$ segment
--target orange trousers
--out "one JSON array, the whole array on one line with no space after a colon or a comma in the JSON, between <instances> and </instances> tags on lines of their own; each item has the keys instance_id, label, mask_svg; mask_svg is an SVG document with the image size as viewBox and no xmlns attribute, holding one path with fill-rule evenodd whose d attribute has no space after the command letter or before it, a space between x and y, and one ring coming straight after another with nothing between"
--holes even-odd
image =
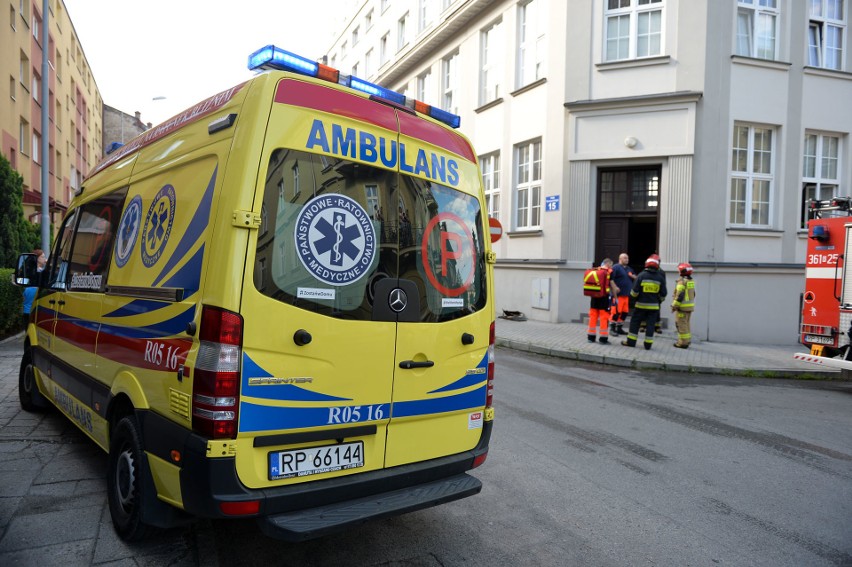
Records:
<instances>
[{"instance_id":1,"label":"orange trousers","mask_svg":"<svg viewBox=\"0 0 852 567\"><path fill-rule=\"evenodd\" d=\"M610 314L608 309L603 309L589 308L589 324L587 334L591 336L595 335L599 324L599 337L608 337L609 331Z\"/></svg>"},{"instance_id":2,"label":"orange trousers","mask_svg":"<svg viewBox=\"0 0 852 567\"><path fill-rule=\"evenodd\" d=\"M614 323L618 322L622 323L625 321L629 311L629 296L617 296L617 301L612 301L611 312L611 319Z\"/></svg>"}]
</instances>

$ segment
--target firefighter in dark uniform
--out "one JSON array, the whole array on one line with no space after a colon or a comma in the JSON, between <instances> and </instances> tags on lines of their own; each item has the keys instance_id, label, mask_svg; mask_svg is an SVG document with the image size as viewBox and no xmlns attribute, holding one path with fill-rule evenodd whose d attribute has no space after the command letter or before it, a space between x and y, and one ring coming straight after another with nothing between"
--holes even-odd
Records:
<instances>
[{"instance_id":1,"label":"firefighter in dark uniform","mask_svg":"<svg viewBox=\"0 0 852 567\"><path fill-rule=\"evenodd\" d=\"M635 299L634 310L631 318L629 330L626 340L622 341L622 345L632 347L636 346L640 324L646 322L644 345L646 350L650 350L653 344L653 337L656 323L659 318L660 310L660 305L667 295L665 276L659 271L660 259L657 254L653 254L646 259L645 268L636 279L630 294Z\"/></svg>"},{"instance_id":2,"label":"firefighter in dark uniform","mask_svg":"<svg viewBox=\"0 0 852 567\"><path fill-rule=\"evenodd\" d=\"M676 282L672 305L672 310L675 314L676 320L676 328L678 335L678 341L672 346L686 350L689 346L691 341L690 321L691 315L694 310L695 287L695 283L692 278L693 268L689 263L685 262L678 265L679 277Z\"/></svg>"}]
</instances>

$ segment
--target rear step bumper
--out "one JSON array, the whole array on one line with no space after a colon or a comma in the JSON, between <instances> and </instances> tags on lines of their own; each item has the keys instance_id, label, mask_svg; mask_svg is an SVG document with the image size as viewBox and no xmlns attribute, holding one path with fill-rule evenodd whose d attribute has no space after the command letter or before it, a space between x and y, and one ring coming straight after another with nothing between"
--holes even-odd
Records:
<instances>
[{"instance_id":1,"label":"rear step bumper","mask_svg":"<svg viewBox=\"0 0 852 567\"><path fill-rule=\"evenodd\" d=\"M317 537L360 524L367 521L414 511L474 495L480 492L482 484L478 479L464 473L422 484L309 509L290 512L258 518L258 523L262 531L268 536L288 541L301 541Z\"/></svg>"}]
</instances>

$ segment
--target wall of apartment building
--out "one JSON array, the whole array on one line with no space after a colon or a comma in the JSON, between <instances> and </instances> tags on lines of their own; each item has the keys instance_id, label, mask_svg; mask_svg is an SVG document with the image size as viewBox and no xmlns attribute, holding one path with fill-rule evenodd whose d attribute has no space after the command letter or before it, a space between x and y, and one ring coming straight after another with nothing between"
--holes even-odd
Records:
<instances>
[{"instance_id":1,"label":"wall of apartment building","mask_svg":"<svg viewBox=\"0 0 852 567\"><path fill-rule=\"evenodd\" d=\"M5 101L0 106L0 142L3 154L23 177L25 216L35 222L41 222L41 164L47 162L49 169L49 186L51 221L58 225L76 187L103 155L101 134L103 103L92 73L62 0L49 0L48 34L44 33L43 3L39 0L9 0L4 30L0 37L0 46L4 55L0 60L0 76L4 77L2 95ZM37 137L45 135L41 124L42 94L39 84L42 79L42 46L48 45L49 123L47 130L50 142L49 156L44 157Z\"/></svg>"},{"instance_id":2,"label":"wall of apartment building","mask_svg":"<svg viewBox=\"0 0 852 567\"><path fill-rule=\"evenodd\" d=\"M802 203L804 134L809 132L834 134L840 141L838 186L843 194L852 194L852 117L843 101L852 100L852 62L846 48L841 72L807 67L808 3L778 0L777 54L770 60L736 54L739 3L710 0L663 0L662 50L655 56L605 61L606 1L598 0L549 1L548 10L546 81L526 90L505 89L500 101L482 105L478 98L481 33L494 21L503 21L503 85L513 85L518 2L494 2L482 7L436 46L427 48L428 34L409 43L398 59L391 59L375 76L392 79L385 85L412 94L418 77L428 68L436 69L444 55L458 48L464 87L459 107L463 132L471 137L479 155L501 152L500 209L506 235L497 244L497 308L523 311L532 319L555 322L582 321L589 302L578 292L582 271L596 261L598 172L605 167L660 166L657 250L673 287L677 262L689 261L695 265L699 292L692 333L699 339L793 344L798 336L799 296L803 286L806 234L799 228ZM751 227L731 222L732 139L738 123L773 128L771 220ZM513 223L514 145L540 135L545 156L542 196L559 195L560 211L542 212L541 230L517 230ZM446 15L450 17L476 2L456 2ZM404 12L419 4L401 2L388 9ZM379 0L362 4L362 14ZM396 22L401 14L393 12L389 21ZM665 309L668 327L674 323Z\"/></svg>"},{"instance_id":3,"label":"wall of apartment building","mask_svg":"<svg viewBox=\"0 0 852 567\"><path fill-rule=\"evenodd\" d=\"M141 119L141 114L138 110L133 116L105 104L103 114L103 138L106 152L113 143L118 143L123 145L151 127L151 123L143 123Z\"/></svg>"}]
</instances>

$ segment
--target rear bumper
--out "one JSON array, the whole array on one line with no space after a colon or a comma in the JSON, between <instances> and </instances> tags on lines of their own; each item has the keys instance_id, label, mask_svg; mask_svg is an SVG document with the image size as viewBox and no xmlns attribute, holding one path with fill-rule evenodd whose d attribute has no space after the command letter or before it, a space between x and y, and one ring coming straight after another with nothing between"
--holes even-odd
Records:
<instances>
[{"instance_id":1,"label":"rear bumper","mask_svg":"<svg viewBox=\"0 0 852 567\"><path fill-rule=\"evenodd\" d=\"M379 470L273 488L247 489L238 479L234 457L210 458L206 455L207 440L149 412L144 417L143 433L147 451L156 454L169 448L162 446L162 439L170 439L172 446L179 438L183 447L180 474L181 493L185 511L195 516L211 518L233 518L222 513L220 503L255 500L259 502L259 512L255 515L262 530L269 536L292 541L298 541L316 537L368 521L421 509L473 495L481 491L481 481L464 473L473 468L474 460L487 453L493 422L485 422L479 443L474 449L446 457Z\"/></svg>"},{"instance_id":2,"label":"rear bumper","mask_svg":"<svg viewBox=\"0 0 852 567\"><path fill-rule=\"evenodd\" d=\"M289 541L300 541L317 537L360 524L370 520L393 516L437 505L459 499L479 493L483 484L477 479L464 473L458 475L408 487L333 503L313 508L271 515L259 518L258 523L262 531L269 536Z\"/></svg>"}]
</instances>

